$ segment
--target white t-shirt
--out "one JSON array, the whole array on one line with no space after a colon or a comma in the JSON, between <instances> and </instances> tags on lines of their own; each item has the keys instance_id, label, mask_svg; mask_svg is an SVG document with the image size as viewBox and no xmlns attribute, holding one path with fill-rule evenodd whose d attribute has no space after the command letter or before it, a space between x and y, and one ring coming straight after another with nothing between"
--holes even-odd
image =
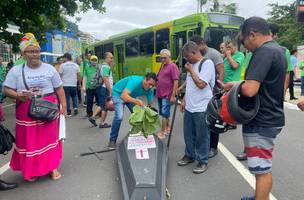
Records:
<instances>
[{"instance_id":1,"label":"white t-shirt","mask_svg":"<svg viewBox=\"0 0 304 200\"><path fill-rule=\"evenodd\" d=\"M80 73L80 69L79 65L73 62L69 61L62 64L61 65L59 72L62 76L63 86L76 87L77 85L77 74Z\"/></svg>"},{"instance_id":2,"label":"white t-shirt","mask_svg":"<svg viewBox=\"0 0 304 200\"><path fill-rule=\"evenodd\" d=\"M215 71L213 62L209 59L207 59L203 64L200 73L198 72L199 70L199 65L201 61L197 62L198 63L193 64L193 68L196 74L198 74L199 78L207 84L203 89L198 88L194 82L190 74L188 72L186 77L187 85L186 83L185 104L186 102L185 109L188 111L192 113L199 112L205 112L208 104L213 95L212 90L215 84Z\"/></svg>"},{"instance_id":3,"label":"white t-shirt","mask_svg":"<svg viewBox=\"0 0 304 200\"><path fill-rule=\"evenodd\" d=\"M42 63L38 68L34 69L30 68L26 65L25 64L24 71L25 79L30 91L34 92L38 94L45 94L52 93L54 92L54 88L59 88L62 84L61 78L60 78L59 74L54 67L46 63ZM12 68L8 73L4 82L4 86L17 90L18 92L27 90L23 82L22 69L23 65L17 65Z\"/></svg>"}]
</instances>

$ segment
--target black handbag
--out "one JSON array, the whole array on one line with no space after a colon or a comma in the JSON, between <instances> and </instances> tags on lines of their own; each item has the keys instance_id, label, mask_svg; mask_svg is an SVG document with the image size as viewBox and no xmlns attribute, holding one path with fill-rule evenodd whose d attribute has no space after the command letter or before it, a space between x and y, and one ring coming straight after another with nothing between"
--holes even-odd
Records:
<instances>
[{"instance_id":1,"label":"black handbag","mask_svg":"<svg viewBox=\"0 0 304 200\"><path fill-rule=\"evenodd\" d=\"M58 115L58 105L54 103L37 97L38 96L33 96L31 100L31 101L28 113L29 117L33 118L34 119L46 121L51 121L55 119ZM26 82L24 72L24 66L23 64L22 72L23 82L27 90L29 90L29 88Z\"/></svg>"},{"instance_id":2,"label":"black handbag","mask_svg":"<svg viewBox=\"0 0 304 200\"><path fill-rule=\"evenodd\" d=\"M11 132L5 127L1 124L0 125L0 154L6 155L12 148L13 146L14 141L15 143L15 139Z\"/></svg>"}]
</instances>

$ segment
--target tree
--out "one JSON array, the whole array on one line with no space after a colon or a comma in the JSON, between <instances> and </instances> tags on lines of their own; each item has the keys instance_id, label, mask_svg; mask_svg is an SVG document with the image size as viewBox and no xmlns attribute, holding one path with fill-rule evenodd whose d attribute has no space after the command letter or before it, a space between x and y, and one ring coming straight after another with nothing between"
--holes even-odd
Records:
<instances>
[{"instance_id":1,"label":"tree","mask_svg":"<svg viewBox=\"0 0 304 200\"><path fill-rule=\"evenodd\" d=\"M223 13L236 14L237 10L237 4L235 3L225 4L221 4L220 0L213 0L213 7L209 10L212 12L219 12Z\"/></svg>"},{"instance_id":2,"label":"tree","mask_svg":"<svg viewBox=\"0 0 304 200\"><path fill-rule=\"evenodd\" d=\"M67 26L65 16L75 16L75 14L88 11L90 9L94 9L101 13L105 13L105 7L103 6L104 0L80 0L76 1L72 0L14 0L16 1L8 0L0 0L0 11L1 15L0 26L0 39L8 43L13 44L15 52L17 50L17 46L20 38L20 34L12 34L6 31L8 24L11 24L19 26L19 31L22 33L30 32L34 33L38 40L41 41L44 39L46 32L51 31L55 29L65 30Z\"/></svg>"},{"instance_id":3,"label":"tree","mask_svg":"<svg viewBox=\"0 0 304 200\"><path fill-rule=\"evenodd\" d=\"M210 11L215 12L220 12L220 4L219 0L213 0L213 6L210 10Z\"/></svg>"},{"instance_id":4,"label":"tree","mask_svg":"<svg viewBox=\"0 0 304 200\"><path fill-rule=\"evenodd\" d=\"M236 14L237 12L237 4L235 3L231 3L229 4L224 4L222 7L222 11L223 13Z\"/></svg>"},{"instance_id":5,"label":"tree","mask_svg":"<svg viewBox=\"0 0 304 200\"><path fill-rule=\"evenodd\" d=\"M278 42L283 46L287 47L288 49L292 49L304 44L304 26L296 22L296 0L292 3L287 5L280 5L277 3L268 4L271 8L270 15L271 17L267 20L272 23L276 23L279 27L280 29L279 38Z\"/></svg>"},{"instance_id":6,"label":"tree","mask_svg":"<svg viewBox=\"0 0 304 200\"><path fill-rule=\"evenodd\" d=\"M198 2L198 12L202 12L202 8L204 4L205 5L207 2L207 0L197 0Z\"/></svg>"}]
</instances>

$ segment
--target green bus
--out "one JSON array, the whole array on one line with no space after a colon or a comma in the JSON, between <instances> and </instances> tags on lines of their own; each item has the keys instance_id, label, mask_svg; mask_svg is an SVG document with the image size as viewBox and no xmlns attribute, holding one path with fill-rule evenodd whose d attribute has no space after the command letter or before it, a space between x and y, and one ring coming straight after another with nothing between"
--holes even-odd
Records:
<instances>
[{"instance_id":1,"label":"green bus","mask_svg":"<svg viewBox=\"0 0 304 200\"><path fill-rule=\"evenodd\" d=\"M207 43L209 47L219 49L220 43L233 39L238 35L240 26L244 20L244 18L230 14L216 13L197 13L179 19L142 29L138 29L128 32L112 36L107 39L85 47L85 52L95 54L100 59L102 59L104 52L112 52L114 56L113 79L116 81L130 75L144 75L148 72L158 72L161 64L159 52L163 49L168 49L171 51L173 60L181 59L180 53L182 46L195 34L201 35Z\"/></svg>"}]
</instances>

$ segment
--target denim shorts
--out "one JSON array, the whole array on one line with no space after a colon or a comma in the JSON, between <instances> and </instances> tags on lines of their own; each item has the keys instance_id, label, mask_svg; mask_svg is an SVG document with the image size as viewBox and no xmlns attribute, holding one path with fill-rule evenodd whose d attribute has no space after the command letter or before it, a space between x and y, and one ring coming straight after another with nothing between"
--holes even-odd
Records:
<instances>
[{"instance_id":1,"label":"denim shorts","mask_svg":"<svg viewBox=\"0 0 304 200\"><path fill-rule=\"evenodd\" d=\"M248 161L248 168L252 174L264 174L268 173L272 171L272 155L274 148L274 141L276 137L281 131L283 127L278 127L266 128L253 125L243 125L243 138Z\"/></svg>"},{"instance_id":2,"label":"denim shorts","mask_svg":"<svg viewBox=\"0 0 304 200\"><path fill-rule=\"evenodd\" d=\"M167 97L161 97L163 98L158 98L159 109L159 113L162 117L167 118L171 117L170 116L170 106L171 108L169 100Z\"/></svg>"},{"instance_id":3,"label":"denim shorts","mask_svg":"<svg viewBox=\"0 0 304 200\"><path fill-rule=\"evenodd\" d=\"M98 106L101 107L102 110L105 110L105 104L106 100L109 95L108 94L108 90L104 87L101 86L97 88L98 100Z\"/></svg>"}]
</instances>

